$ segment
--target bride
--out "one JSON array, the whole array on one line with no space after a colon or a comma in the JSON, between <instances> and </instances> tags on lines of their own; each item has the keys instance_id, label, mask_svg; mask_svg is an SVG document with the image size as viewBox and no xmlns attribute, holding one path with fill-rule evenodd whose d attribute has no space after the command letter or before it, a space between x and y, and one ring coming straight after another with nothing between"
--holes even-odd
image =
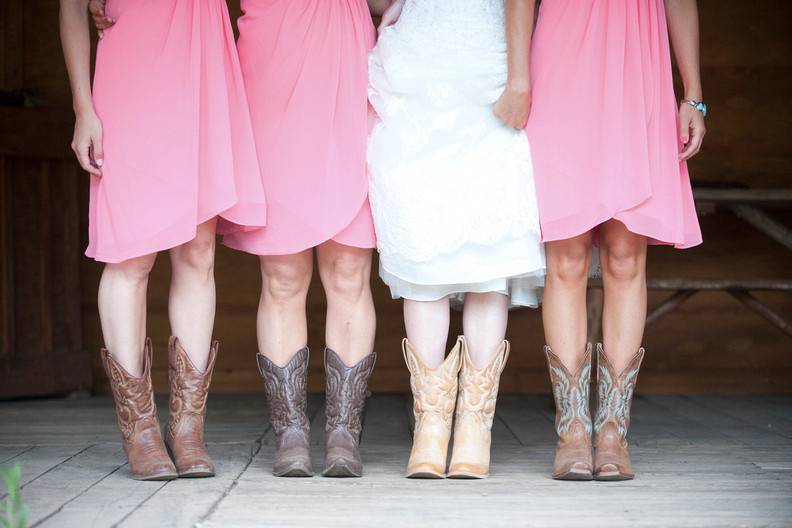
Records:
<instances>
[{"instance_id":1,"label":"bride","mask_svg":"<svg viewBox=\"0 0 792 528\"><path fill-rule=\"evenodd\" d=\"M528 140L524 131L530 107L529 55L534 2L515 0L395 0L384 14L379 41L369 60L369 98L378 116L369 143L370 196L380 252L380 274L395 298L403 298L407 337L403 342L404 357L411 373L416 433L405 476L416 478L485 478L489 472L491 428L500 376L511 348L505 337L509 306L537 306L545 268ZM446 357L451 300L463 302L463 334ZM446 472L446 458L455 408L456 416L451 464Z\"/></svg>"}]
</instances>

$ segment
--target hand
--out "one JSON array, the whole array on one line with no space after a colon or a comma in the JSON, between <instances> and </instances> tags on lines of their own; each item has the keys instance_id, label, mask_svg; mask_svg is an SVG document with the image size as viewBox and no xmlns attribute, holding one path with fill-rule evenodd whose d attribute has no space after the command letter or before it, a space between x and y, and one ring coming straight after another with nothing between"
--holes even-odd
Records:
<instances>
[{"instance_id":1,"label":"hand","mask_svg":"<svg viewBox=\"0 0 792 528\"><path fill-rule=\"evenodd\" d=\"M680 140L683 145L683 149L679 156L680 161L686 161L690 159L698 153L702 145L703 139L706 132L705 120L703 114L691 105L682 101L679 112L680 122Z\"/></svg>"},{"instance_id":2,"label":"hand","mask_svg":"<svg viewBox=\"0 0 792 528\"><path fill-rule=\"evenodd\" d=\"M523 86L508 85L494 105L493 111L497 118L501 120L504 124L512 128L518 129L522 129L526 127L531 107L531 90L527 85Z\"/></svg>"},{"instance_id":3,"label":"hand","mask_svg":"<svg viewBox=\"0 0 792 528\"><path fill-rule=\"evenodd\" d=\"M381 33L386 28L396 23L400 17L404 4L405 0L393 0L391 4L382 15L380 24L378 27L378 33Z\"/></svg>"},{"instance_id":4,"label":"hand","mask_svg":"<svg viewBox=\"0 0 792 528\"><path fill-rule=\"evenodd\" d=\"M90 0L88 8L99 34L99 38L102 38L104 30L112 27L115 23L115 21L106 15L105 6L106 8L106 0Z\"/></svg>"},{"instance_id":5,"label":"hand","mask_svg":"<svg viewBox=\"0 0 792 528\"><path fill-rule=\"evenodd\" d=\"M103 164L103 152L102 141L103 131L101 122L96 114L92 111L85 114L78 114L75 125L74 136L71 146L82 168L89 173L98 177L102 176L101 168Z\"/></svg>"}]
</instances>

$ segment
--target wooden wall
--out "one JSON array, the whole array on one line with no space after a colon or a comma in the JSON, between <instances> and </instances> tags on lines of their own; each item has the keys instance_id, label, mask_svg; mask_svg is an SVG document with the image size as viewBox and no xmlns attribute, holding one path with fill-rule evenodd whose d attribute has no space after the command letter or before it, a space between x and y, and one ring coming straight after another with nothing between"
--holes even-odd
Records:
<instances>
[{"instance_id":1,"label":"wooden wall","mask_svg":"<svg viewBox=\"0 0 792 528\"><path fill-rule=\"evenodd\" d=\"M791 187L790 160L792 109L788 95L792 77L792 42L787 25L792 16L792 4L785 0L700 0L702 15L702 48L705 94L712 111L704 150L692 165L694 181L702 186ZM648 355L642 375L642 391L792 392L792 340L723 293L702 293L646 331ZM68 144L69 94L56 33L57 0L3 0L0 8L0 89L25 89L28 99L51 110L53 126L41 129L41 142ZM792 278L789 253L725 212L702 217L706 245L683 252L658 247L651 250L650 276ZM222 343L214 385L218 391L247 391L260 389L254 359L256 348L254 321L260 282L256 258L220 248L217 261L218 307L216 334ZM512 313L509 334L515 348L503 381L504 390L543 391L548 387L541 352L541 323L538 311L525 310ZM383 284L374 279L379 322L376 348L381 358L371 386L377 391L406 390L407 378L398 347L403 333L399 302L391 301ZM101 345L95 298L100 266L85 258L80 260L82 346L86 357L94 357L95 390L107 390L95 350ZM157 388L165 388L165 345L168 334L166 302L169 269L166 255L161 256L155 270L150 291L149 329L156 347L155 373ZM310 344L314 352L310 382L313 391L322 387L321 362L324 298L317 281L309 298ZM777 312L792 315L792 296L768 293L762 296ZM79 211L79 231L85 239L85 178L80 175L74 183L82 202ZM5 178L27 178L27 169L5 174ZM792 225L790 211L779 211L777 217ZM650 304L660 303L665 294L650 294ZM459 332L459 317L454 318L454 332ZM20 109L16 117L25 121L25 110Z\"/></svg>"}]
</instances>

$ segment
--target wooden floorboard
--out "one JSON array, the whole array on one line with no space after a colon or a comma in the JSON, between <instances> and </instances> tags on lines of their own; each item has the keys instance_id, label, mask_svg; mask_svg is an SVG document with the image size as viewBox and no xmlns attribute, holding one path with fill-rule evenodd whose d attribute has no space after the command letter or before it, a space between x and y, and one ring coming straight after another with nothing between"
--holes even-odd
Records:
<instances>
[{"instance_id":1,"label":"wooden floorboard","mask_svg":"<svg viewBox=\"0 0 792 528\"><path fill-rule=\"evenodd\" d=\"M594 526L599 518L616 527L671 526L687 527L756 526L789 527L792 520L792 397L639 395L634 402L630 441L637 478L624 483L558 482L549 478L555 439L551 396L506 394L500 396L494 424L491 477L483 481L414 481L402 477L411 442L411 399L406 394L376 395L368 401L362 447L366 475L360 479L282 479L270 475L276 439L268 423L262 394L232 396L214 394L210 399L206 437L218 471L217 478L153 482L131 481L120 444L111 400L106 397L0 403L0 466L22 465L23 497L30 514L30 527L134 527L361 526L381 528L409 526L543 527ZM317 474L321 473L324 435L324 398L313 394L308 402L313 460ZM167 401L157 399L162 422L167 419Z\"/></svg>"}]
</instances>

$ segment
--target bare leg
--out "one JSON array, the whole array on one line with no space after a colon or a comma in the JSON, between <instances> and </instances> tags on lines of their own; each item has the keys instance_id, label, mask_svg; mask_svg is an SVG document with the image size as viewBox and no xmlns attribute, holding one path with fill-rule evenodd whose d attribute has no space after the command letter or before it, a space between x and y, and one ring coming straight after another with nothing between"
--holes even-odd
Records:
<instances>
[{"instance_id":1,"label":"bare leg","mask_svg":"<svg viewBox=\"0 0 792 528\"><path fill-rule=\"evenodd\" d=\"M547 273L542 312L546 342L570 371L574 371L579 365L584 353L587 340L587 325L586 294L591 252L592 236L589 232L574 238L546 243Z\"/></svg>"},{"instance_id":2,"label":"bare leg","mask_svg":"<svg viewBox=\"0 0 792 528\"><path fill-rule=\"evenodd\" d=\"M407 337L428 368L435 368L441 364L445 358L450 322L450 305L448 296L435 301L417 301L405 299L403 303L404 318Z\"/></svg>"},{"instance_id":3,"label":"bare leg","mask_svg":"<svg viewBox=\"0 0 792 528\"><path fill-rule=\"evenodd\" d=\"M646 262L647 242L645 237L631 232L619 221L611 220L602 226L602 239L600 252L602 262L604 295L603 318L603 338L605 350L614 368L619 372L625 368L631 358L636 354L642 343L647 309Z\"/></svg>"},{"instance_id":4,"label":"bare leg","mask_svg":"<svg viewBox=\"0 0 792 528\"><path fill-rule=\"evenodd\" d=\"M317 247L318 268L327 299L327 313L325 339L327 347L335 351L347 366L353 366L373 352L376 327L376 316L371 287L372 250L352 247L329 241Z\"/></svg>"},{"instance_id":5,"label":"bare leg","mask_svg":"<svg viewBox=\"0 0 792 528\"><path fill-rule=\"evenodd\" d=\"M170 250L172 273L169 300L169 315L172 334L177 337L197 369L203 372L206 368L213 332L216 307L216 297L214 271L216 228L216 218L198 226L195 239Z\"/></svg>"},{"instance_id":6,"label":"bare leg","mask_svg":"<svg viewBox=\"0 0 792 528\"><path fill-rule=\"evenodd\" d=\"M488 293L466 293L463 314L463 328L471 358L476 369L486 366L505 338L508 318L508 297L500 293L492 292Z\"/></svg>"},{"instance_id":7,"label":"bare leg","mask_svg":"<svg viewBox=\"0 0 792 528\"><path fill-rule=\"evenodd\" d=\"M308 338L306 312L306 301L313 270L313 252L309 249L297 254L272 256L262 256L260 260L262 277L262 289L257 318L257 330L259 351L280 367L284 367L296 353L306 346Z\"/></svg>"},{"instance_id":8,"label":"bare leg","mask_svg":"<svg viewBox=\"0 0 792 528\"><path fill-rule=\"evenodd\" d=\"M127 372L136 377L141 375L143 351L146 334L146 297L149 274L156 260L156 253L118 263L105 265L100 282L98 293L98 306L105 346L109 350L113 357Z\"/></svg>"}]
</instances>

